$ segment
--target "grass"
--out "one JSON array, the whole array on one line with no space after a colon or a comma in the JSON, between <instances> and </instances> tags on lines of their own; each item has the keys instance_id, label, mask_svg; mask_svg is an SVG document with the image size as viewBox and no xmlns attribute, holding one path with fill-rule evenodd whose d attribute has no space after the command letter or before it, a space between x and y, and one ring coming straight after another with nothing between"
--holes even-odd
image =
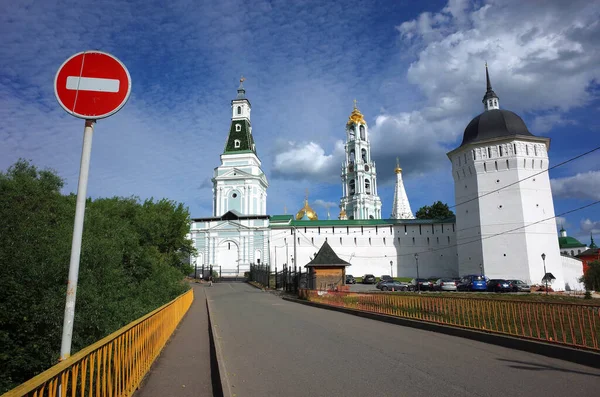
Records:
<instances>
[{"instance_id":1,"label":"grass","mask_svg":"<svg viewBox=\"0 0 600 397\"><path fill-rule=\"evenodd\" d=\"M310 300L323 303L412 319L442 323L447 325L471 328L489 332L504 333L516 336L561 343L600 350L600 302L577 298L533 293L524 295L469 293L424 293L420 295L411 293L383 294L353 293L346 295L337 295L311 296ZM588 306L556 305L555 303L568 303L591 304ZM536 303L547 303L542 306Z\"/></svg>"}]
</instances>

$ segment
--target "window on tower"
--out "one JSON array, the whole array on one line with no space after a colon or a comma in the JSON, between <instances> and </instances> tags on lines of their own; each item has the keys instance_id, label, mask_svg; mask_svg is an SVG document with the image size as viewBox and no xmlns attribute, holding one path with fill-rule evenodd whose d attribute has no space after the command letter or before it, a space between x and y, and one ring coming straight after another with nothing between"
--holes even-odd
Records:
<instances>
[{"instance_id":1,"label":"window on tower","mask_svg":"<svg viewBox=\"0 0 600 397\"><path fill-rule=\"evenodd\" d=\"M363 162L367 163L367 153L366 149L362 148L364 149L361 149L361 155Z\"/></svg>"},{"instance_id":2,"label":"window on tower","mask_svg":"<svg viewBox=\"0 0 600 397\"><path fill-rule=\"evenodd\" d=\"M349 135L350 139L349 140L351 141L355 139L355 127L356 126L352 125L349 130Z\"/></svg>"},{"instance_id":3,"label":"window on tower","mask_svg":"<svg viewBox=\"0 0 600 397\"><path fill-rule=\"evenodd\" d=\"M236 148L240 148L241 144L240 140L236 139L235 141L234 139L234 147Z\"/></svg>"},{"instance_id":4,"label":"window on tower","mask_svg":"<svg viewBox=\"0 0 600 397\"><path fill-rule=\"evenodd\" d=\"M365 135L365 129L364 125L360 125L360 139L362 140L366 140Z\"/></svg>"},{"instance_id":5,"label":"window on tower","mask_svg":"<svg viewBox=\"0 0 600 397\"><path fill-rule=\"evenodd\" d=\"M354 149L352 149L349 154L349 160L350 164L353 164L355 160L355 153Z\"/></svg>"},{"instance_id":6,"label":"window on tower","mask_svg":"<svg viewBox=\"0 0 600 397\"><path fill-rule=\"evenodd\" d=\"M241 126L240 124L236 124L236 132L240 132L241 130Z\"/></svg>"},{"instance_id":7,"label":"window on tower","mask_svg":"<svg viewBox=\"0 0 600 397\"><path fill-rule=\"evenodd\" d=\"M237 109L237 114L240 115L241 115L242 111L242 110L241 106L238 106Z\"/></svg>"},{"instance_id":8,"label":"window on tower","mask_svg":"<svg viewBox=\"0 0 600 397\"><path fill-rule=\"evenodd\" d=\"M355 182L354 180L350 180L349 185L350 195L354 195L355 193Z\"/></svg>"},{"instance_id":9,"label":"window on tower","mask_svg":"<svg viewBox=\"0 0 600 397\"><path fill-rule=\"evenodd\" d=\"M371 194L371 190L370 181L369 179L365 179L365 188L366 194Z\"/></svg>"}]
</instances>

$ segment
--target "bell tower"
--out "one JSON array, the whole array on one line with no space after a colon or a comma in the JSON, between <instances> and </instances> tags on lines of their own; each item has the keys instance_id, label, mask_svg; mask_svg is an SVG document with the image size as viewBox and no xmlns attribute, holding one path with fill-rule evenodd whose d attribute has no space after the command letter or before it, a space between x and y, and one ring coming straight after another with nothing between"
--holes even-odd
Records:
<instances>
[{"instance_id":1,"label":"bell tower","mask_svg":"<svg viewBox=\"0 0 600 397\"><path fill-rule=\"evenodd\" d=\"M221 216L229 211L235 211L241 215L266 215L266 202L268 183L256 151L250 118L251 107L250 102L246 97L243 83L245 79L241 77L236 99L231 101L232 116L229 132L221 159L221 165L214 170L213 185L213 216Z\"/></svg>"},{"instance_id":2,"label":"bell tower","mask_svg":"<svg viewBox=\"0 0 600 397\"><path fill-rule=\"evenodd\" d=\"M358 219L381 219L381 201L377 194L377 186L376 167L371 158L369 137L367 124L357 106L355 99L354 107L346 125L345 161L342 165L341 174L343 193L340 203L340 207L349 220Z\"/></svg>"}]
</instances>

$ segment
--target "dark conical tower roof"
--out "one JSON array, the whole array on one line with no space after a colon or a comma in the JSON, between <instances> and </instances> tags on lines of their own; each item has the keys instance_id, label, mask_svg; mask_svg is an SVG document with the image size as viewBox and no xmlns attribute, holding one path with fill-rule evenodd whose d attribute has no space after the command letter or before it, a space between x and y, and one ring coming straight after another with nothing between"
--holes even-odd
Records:
<instances>
[{"instance_id":1,"label":"dark conical tower roof","mask_svg":"<svg viewBox=\"0 0 600 397\"><path fill-rule=\"evenodd\" d=\"M305 267L324 266L330 266L334 265L341 266L350 266L351 264L339 258L328 243L326 240L316 255Z\"/></svg>"},{"instance_id":2,"label":"dark conical tower roof","mask_svg":"<svg viewBox=\"0 0 600 397\"><path fill-rule=\"evenodd\" d=\"M487 87L486 92L482 100L483 104L484 103L489 99L494 98L499 99L495 92L493 91L490 80L488 67L487 62L485 66L486 68L486 77Z\"/></svg>"}]
</instances>

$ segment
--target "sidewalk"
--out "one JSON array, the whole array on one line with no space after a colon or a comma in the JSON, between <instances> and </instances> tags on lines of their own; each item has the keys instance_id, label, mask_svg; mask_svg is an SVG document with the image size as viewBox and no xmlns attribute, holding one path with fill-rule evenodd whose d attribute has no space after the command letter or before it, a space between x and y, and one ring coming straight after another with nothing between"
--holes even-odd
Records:
<instances>
[{"instance_id":1,"label":"sidewalk","mask_svg":"<svg viewBox=\"0 0 600 397\"><path fill-rule=\"evenodd\" d=\"M206 307L205 285L190 283L194 291L195 298L188 312L179 325L172 337L155 362L140 387L135 393L135 397L160 397L175 396L179 397L204 396L213 396L211 380L210 353L210 347L208 325L208 317Z\"/></svg>"}]
</instances>

